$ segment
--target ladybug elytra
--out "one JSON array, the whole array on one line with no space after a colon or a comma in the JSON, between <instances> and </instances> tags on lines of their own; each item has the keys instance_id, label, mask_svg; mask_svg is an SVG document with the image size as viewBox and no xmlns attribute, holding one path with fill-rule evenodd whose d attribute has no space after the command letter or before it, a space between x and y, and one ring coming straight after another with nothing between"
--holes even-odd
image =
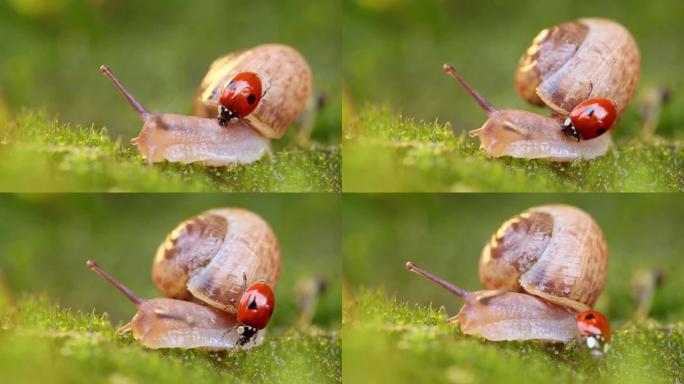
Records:
<instances>
[{"instance_id":1,"label":"ladybug elytra","mask_svg":"<svg viewBox=\"0 0 684 384\"><path fill-rule=\"evenodd\" d=\"M241 72L234 77L231 81L227 83L220 95L218 108L219 110L218 121L221 126L225 127L231 119L242 118L248 115L254 111L260 102L263 95L262 90L262 84L261 80L257 74L253 72Z\"/></svg>"},{"instance_id":2,"label":"ladybug elytra","mask_svg":"<svg viewBox=\"0 0 684 384\"><path fill-rule=\"evenodd\" d=\"M617 117L617 106L612 100L604 98L593 98L580 103L574 108L564 122L562 132L577 139L576 141L593 139L603 134L613 127Z\"/></svg>"}]
</instances>

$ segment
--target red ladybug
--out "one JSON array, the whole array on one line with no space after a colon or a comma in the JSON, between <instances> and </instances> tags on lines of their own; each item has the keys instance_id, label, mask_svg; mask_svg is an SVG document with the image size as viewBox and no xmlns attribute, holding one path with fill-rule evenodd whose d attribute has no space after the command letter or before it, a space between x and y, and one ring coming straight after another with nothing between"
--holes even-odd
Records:
<instances>
[{"instance_id":1,"label":"red ladybug","mask_svg":"<svg viewBox=\"0 0 684 384\"><path fill-rule=\"evenodd\" d=\"M242 345L249 341L254 336L258 330L265 328L271 317L275 304L274 294L271 288L262 280L253 284L246 289L242 295L237 310L237 320L241 323L238 327L239 340L239 344Z\"/></svg>"},{"instance_id":2,"label":"red ladybug","mask_svg":"<svg viewBox=\"0 0 684 384\"><path fill-rule=\"evenodd\" d=\"M219 112L218 121L221 126L225 127L229 121L235 118L242 118L248 115L256 109L262 97L262 83L258 75L252 72L241 72L234 77L224 88L221 93L219 100Z\"/></svg>"},{"instance_id":3,"label":"red ladybug","mask_svg":"<svg viewBox=\"0 0 684 384\"><path fill-rule=\"evenodd\" d=\"M575 137L579 142L580 139L587 140L595 138L601 135L611 129L617 117L617 106L612 100L604 98L594 98L579 103L572 111L564 123L562 132L569 136Z\"/></svg>"},{"instance_id":4,"label":"red ladybug","mask_svg":"<svg viewBox=\"0 0 684 384\"><path fill-rule=\"evenodd\" d=\"M578 328L580 332L582 339L593 355L600 355L607 351L611 338L611 333L609 323L607 317L599 312L592 310L587 310L579 313L576 319Z\"/></svg>"}]
</instances>

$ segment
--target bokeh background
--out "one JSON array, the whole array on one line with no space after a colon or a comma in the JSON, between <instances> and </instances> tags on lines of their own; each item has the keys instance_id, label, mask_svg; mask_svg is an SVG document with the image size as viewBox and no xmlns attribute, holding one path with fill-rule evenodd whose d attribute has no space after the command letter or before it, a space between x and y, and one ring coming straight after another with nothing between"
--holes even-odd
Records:
<instances>
[{"instance_id":1,"label":"bokeh background","mask_svg":"<svg viewBox=\"0 0 684 384\"><path fill-rule=\"evenodd\" d=\"M24 107L32 110L44 108L50 116L57 116L63 121L88 126L107 127L112 138L122 137L126 141L135 135L142 125L139 119L107 80L98 71L100 64L108 64L137 98L152 112L190 113L192 101L200 81L214 59L228 52L270 42L290 44L300 50L310 63L314 74L314 89L326 96L328 102L317 118L313 138L326 143L338 143L340 114L341 10L337 0L314 1L301 0L271 1L173 0L163 1L108 0L11 0L0 2L0 111L8 109L15 115Z\"/></svg>"},{"instance_id":2,"label":"bokeh background","mask_svg":"<svg viewBox=\"0 0 684 384\"><path fill-rule=\"evenodd\" d=\"M340 274L340 198L333 194L279 195L272 194L256 195L187 194L166 195L83 194L0 195L0 269L15 297L24 294L45 294L48 299L73 310L107 312L113 324L129 321L136 310L120 293L84 266L87 259L94 259L106 270L140 295L147 298L160 297L151 280L151 265L157 247L177 224L208 209L222 207L242 207L256 212L272 225L281 246L281 275L276 291L276 309L269 327L289 327L295 324L300 313L297 307L297 285L312 278L321 277L327 279L327 289L320 299L313 323L324 328L334 330L339 327L341 313Z\"/></svg>"},{"instance_id":3,"label":"bokeh background","mask_svg":"<svg viewBox=\"0 0 684 384\"><path fill-rule=\"evenodd\" d=\"M343 204L343 228L344 280L354 293L363 288L372 289L383 288L388 296L396 295L398 300L426 305L432 303L438 307L444 306L449 314L456 314L463 302L444 290L405 270L404 265L409 260L461 287L471 290L481 289L477 271L480 252L491 236L506 220L533 206L552 203L563 203L577 206L593 216L604 232L609 250L609 266L605 289L597 304L598 309L607 313L613 324L620 324L634 315L637 303L632 297L632 280L637 273L660 270L665 273L663 284L655 293L650 315L657 320L671 322L684 320L684 239L681 235L684 224L684 197L674 194L481 194L378 195L374 196L346 195Z\"/></svg>"},{"instance_id":4,"label":"bokeh background","mask_svg":"<svg viewBox=\"0 0 684 384\"><path fill-rule=\"evenodd\" d=\"M497 107L533 109L519 98L513 89L513 76L519 58L540 30L556 24L581 17L607 17L618 21L629 29L639 45L642 59L642 75L638 91L630 108L623 117L623 124L614 132L618 136L633 136L641 127L638 117L639 101L647 93L658 87L664 87L671 92L671 103L664 109L657 132L666 137L684 137L684 133L676 129L684 124L684 101L681 65L684 60L684 34L680 23L684 14L684 3L678 0L658 0L646 2L634 0L616 2L608 0L527 0L513 1L503 0L481 1L455 0L344 0L343 48L345 89L349 100L359 108L368 103L386 103L406 116L429 121L437 120L450 122L456 132L478 128L484 120L485 115L460 86L441 72L441 64L450 62L487 98Z\"/></svg>"}]
</instances>

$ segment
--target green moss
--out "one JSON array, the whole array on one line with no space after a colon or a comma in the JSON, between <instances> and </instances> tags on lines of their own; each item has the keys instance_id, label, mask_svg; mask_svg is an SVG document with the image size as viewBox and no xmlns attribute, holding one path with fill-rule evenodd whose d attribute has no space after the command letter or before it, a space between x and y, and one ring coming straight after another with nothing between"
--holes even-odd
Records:
<instances>
[{"instance_id":1,"label":"green moss","mask_svg":"<svg viewBox=\"0 0 684 384\"><path fill-rule=\"evenodd\" d=\"M233 351L222 353L193 350L148 350L138 345L129 335L117 336L106 315L91 313L75 313L50 303L46 299L27 296L19 300L16 310L0 317L0 369L3 373L3 382L66 382L81 383L104 382L128 383L141 382L193 383L244 382L317 383L341 382L341 342L338 333L321 331L314 328L304 330L286 329L274 329L262 346L248 351Z\"/></svg>"},{"instance_id":2,"label":"green moss","mask_svg":"<svg viewBox=\"0 0 684 384\"><path fill-rule=\"evenodd\" d=\"M344 162L343 174L345 191L582 191L684 191L684 148L679 141L668 142L661 139L617 139L616 146L604 156L591 161L576 161L568 163L555 163L546 161L505 158L488 158L479 149L477 140L468 138L464 133L454 136L450 125L437 122L418 122L393 113L388 107L368 106L361 111L359 117L345 125L343 152Z\"/></svg>"},{"instance_id":3,"label":"green moss","mask_svg":"<svg viewBox=\"0 0 684 384\"><path fill-rule=\"evenodd\" d=\"M456 327L447 326L445 310L409 304L387 296L383 291L359 290L345 303L343 362L346 380L350 382L381 382L404 383L422 382L445 383L490 383L494 382L555 383L595 382L608 383L631 383L638 382L663 383L680 382L684 377L682 358L684 354L684 323L666 325L654 321L619 323L613 324L613 342L608 353L599 359L592 358L577 342L559 345L524 342L490 342L461 334Z\"/></svg>"},{"instance_id":4,"label":"green moss","mask_svg":"<svg viewBox=\"0 0 684 384\"><path fill-rule=\"evenodd\" d=\"M112 141L106 130L93 127L74 127L46 117L44 113L25 112L19 115L15 123L6 125L0 132L0 190L23 191L291 191L339 191L341 187L341 157L337 146L325 147L314 145L307 148L288 147L275 150L273 155L250 165L236 165L217 168L191 164L161 163L148 170L144 161L135 148L124 143L120 140Z\"/></svg>"}]
</instances>

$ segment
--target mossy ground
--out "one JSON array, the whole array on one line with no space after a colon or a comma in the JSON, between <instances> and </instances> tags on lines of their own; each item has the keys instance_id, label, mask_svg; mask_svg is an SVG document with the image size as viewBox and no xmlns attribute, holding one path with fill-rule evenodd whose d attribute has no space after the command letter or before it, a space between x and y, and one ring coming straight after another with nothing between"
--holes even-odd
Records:
<instances>
[{"instance_id":1,"label":"mossy ground","mask_svg":"<svg viewBox=\"0 0 684 384\"><path fill-rule=\"evenodd\" d=\"M446 324L447 315L443 307L413 305L389 296L381 291L356 290L346 298L343 313L343 331L344 347L342 356L346 380L357 383L368 382L412 383L417 382L446 383L575 383L585 382L616 383L676 383L684 380L684 323L663 324L655 321L627 322L613 325L613 342L607 354L600 358L594 358L575 341L566 345L549 345L525 342L489 342L461 334L457 328Z\"/></svg>"},{"instance_id":2,"label":"mossy ground","mask_svg":"<svg viewBox=\"0 0 684 384\"><path fill-rule=\"evenodd\" d=\"M0 369L5 383L50 382L91 383L96 382L129 383L160 382L171 383L224 383L228 382L285 383L328 383L341 382L341 340L338 332L327 332L316 328L272 330L260 347L247 351L211 352L196 350L148 350L138 345L130 335L117 336L106 314L74 312L49 303L45 297L26 296L20 299L15 308L6 308L0 315Z\"/></svg>"},{"instance_id":3,"label":"mossy ground","mask_svg":"<svg viewBox=\"0 0 684 384\"><path fill-rule=\"evenodd\" d=\"M9 191L55 192L64 191L248 191L252 192L273 191L339 191L341 187L341 155L337 146L323 146L314 144L306 148L293 146L275 148L274 153L250 165L233 165L225 167L208 167L197 164L186 165L166 162L147 168L145 161L135 147L120 139L113 141L104 128L74 126L47 117L45 113L24 112L18 116L16 122L8 124L5 129L0 130L0 190Z\"/></svg>"},{"instance_id":4,"label":"mossy ground","mask_svg":"<svg viewBox=\"0 0 684 384\"><path fill-rule=\"evenodd\" d=\"M680 141L669 141L655 137L648 138L618 139L616 144L606 155L591 161L582 160L565 163L556 163L547 161L506 158L488 158L479 148L479 142L463 133L455 134L449 123L417 121L392 112L389 107L367 106L344 127L343 172L344 190L357 192L400 191L590 191L628 191L635 192L664 191L684 191L684 147Z\"/></svg>"}]
</instances>

